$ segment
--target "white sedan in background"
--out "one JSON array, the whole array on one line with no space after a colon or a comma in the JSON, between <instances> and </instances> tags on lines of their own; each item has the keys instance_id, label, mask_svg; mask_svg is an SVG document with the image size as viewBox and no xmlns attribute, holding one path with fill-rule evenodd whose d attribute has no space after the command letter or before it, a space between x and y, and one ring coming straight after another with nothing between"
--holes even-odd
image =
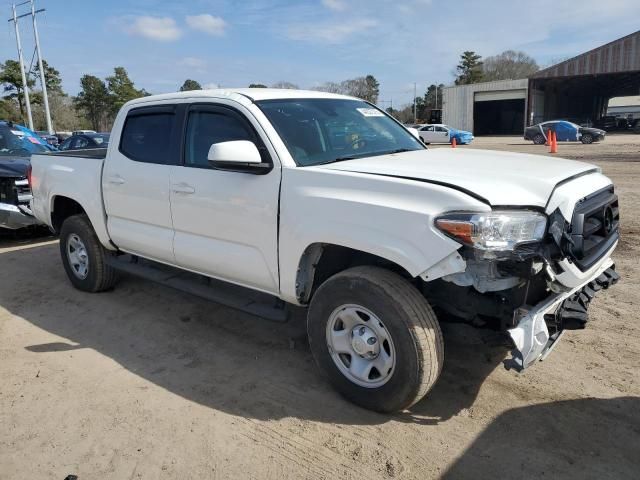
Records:
<instances>
[{"instance_id":1,"label":"white sedan in background","mask_svg":"<svg viewBox=\"0 0 640 480\"><path fill-rule=\"evenodd\" d=\"M436 143L451 143L455 137L457 144L469 144L474 138L473 133L455 129L447 125L441 124L425 124L415 126L421 138L425 144Z\"/></svg>"}]
</instances>

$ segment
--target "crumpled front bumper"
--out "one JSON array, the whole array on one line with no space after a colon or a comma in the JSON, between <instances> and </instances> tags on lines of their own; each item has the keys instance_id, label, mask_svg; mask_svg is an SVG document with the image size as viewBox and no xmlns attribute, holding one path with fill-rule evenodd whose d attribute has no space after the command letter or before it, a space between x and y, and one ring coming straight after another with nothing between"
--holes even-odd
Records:
<instances>
[{"instance_id":1,"label":"crumpled front bumper","mask_svg":"<svg viewBox=\"0 0 640 480\"><path fill-rule=\"evenodd\" d=\"M587 309L591 300L598 291L617 283L619 277L615 270L612 260L609 258L599 266L585 283L567 292L553 294L545 300L530 308L521 308L515 313L519 320L517 326L507 331L516 347L512 350L512 358L506 362L506 366L521 371L537 361L542 360L551 352L566 329L584 328L587 320Z\"/></svg>"},{"instance_id":2,"label":"crumpled front bumper","mask_svg":"<svg viewBox=\"0 0 640 480\"><path fill-rule=\"evenodd\" d=\"M32 214L30 209L26 206L22 205L18 206L6 203L0 203L0 228L4 228L14 230L40 224L40 223Z\"/></svg>"}]
</instances>

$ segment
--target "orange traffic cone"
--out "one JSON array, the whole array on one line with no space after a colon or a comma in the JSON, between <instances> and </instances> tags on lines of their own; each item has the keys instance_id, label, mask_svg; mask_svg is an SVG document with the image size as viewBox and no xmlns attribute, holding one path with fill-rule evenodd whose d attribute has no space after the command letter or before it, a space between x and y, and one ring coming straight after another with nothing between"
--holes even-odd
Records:
<instances>
[{"instance_id":1,"label":"orange traffic cone","mask_svg":"<svg viewBox=\"0 0 640 480\"><path fill-rule=\"evenodd\" d=\"M557 140L556 133L554 132L552 132L551 140L551 144L550 153L557 153Z\"/></svg>"},{"instance_id":2,"label":"orange traffic cone","mask_svg":"<svg viewBox=\"0 0 640 480\"><path fill-rule=\"evenodd\" d=\"M451 140L451 146L452 148L456 148L457 147L457 143L455 137Z\"/></svg>"}]
</instances>

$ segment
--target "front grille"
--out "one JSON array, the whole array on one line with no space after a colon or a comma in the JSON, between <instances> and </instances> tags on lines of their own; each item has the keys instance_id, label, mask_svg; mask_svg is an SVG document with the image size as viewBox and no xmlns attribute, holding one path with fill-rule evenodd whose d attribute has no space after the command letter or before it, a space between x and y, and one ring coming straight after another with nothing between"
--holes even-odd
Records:
<instances>
[{"instance_id":1,"label":"front grille","mask_svg":"<svg viewBox=\"0 0 640 480\"><path fill-rule=\"evenodd\" d=\"M14 205L28 205L32 197L31 191L26 178L0 178L0 203L6 203Z\"/></svg>"},{"instance_id":2,"label":"front grille","mask_svg":"<svg viewBox=\"0 0 640 480\"><path fill-rule=\"evenodd\" d=\"M572 258L580 269L584 271L592 266L606 253L619 237L619 209L618 198L612 186L581 199L576 205L569 231L571 241L570 250Z\"/></svg>"}]
</instances>

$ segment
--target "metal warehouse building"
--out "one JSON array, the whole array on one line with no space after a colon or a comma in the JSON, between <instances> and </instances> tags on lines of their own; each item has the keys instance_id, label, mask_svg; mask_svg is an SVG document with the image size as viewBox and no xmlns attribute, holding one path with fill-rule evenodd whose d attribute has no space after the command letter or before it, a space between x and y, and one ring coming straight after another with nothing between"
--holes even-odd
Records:
<instances>
[{"instance_id":1,"label":"metal warehouse building","mask_svg":"<svg viewBox=\"0 0 640 480\"><path fill-rule=\"evenodd\" d=\"M443 91L443 121L454 127L471 131L476 135L505 135L522 134L525 126L552 119L565 119L580 123L596 120L605 115L610 98L640 94L640 31L634 33L538 72L528 79L503 81L448 87Z\"/></svg>"},{"instance_id":2,"label":"metal warehouse building","mask_svg":"<svg viewBox=\"0 0 640 480\"><path fill-rule=\"evenodd\" d=\"M509 80L472 84L445 88L443 92L443 122L455 128L470 131L477 135L490 134L505 135L522 134L525 120L528 83L527 79Z\"/></svg>"}]
</instances>

